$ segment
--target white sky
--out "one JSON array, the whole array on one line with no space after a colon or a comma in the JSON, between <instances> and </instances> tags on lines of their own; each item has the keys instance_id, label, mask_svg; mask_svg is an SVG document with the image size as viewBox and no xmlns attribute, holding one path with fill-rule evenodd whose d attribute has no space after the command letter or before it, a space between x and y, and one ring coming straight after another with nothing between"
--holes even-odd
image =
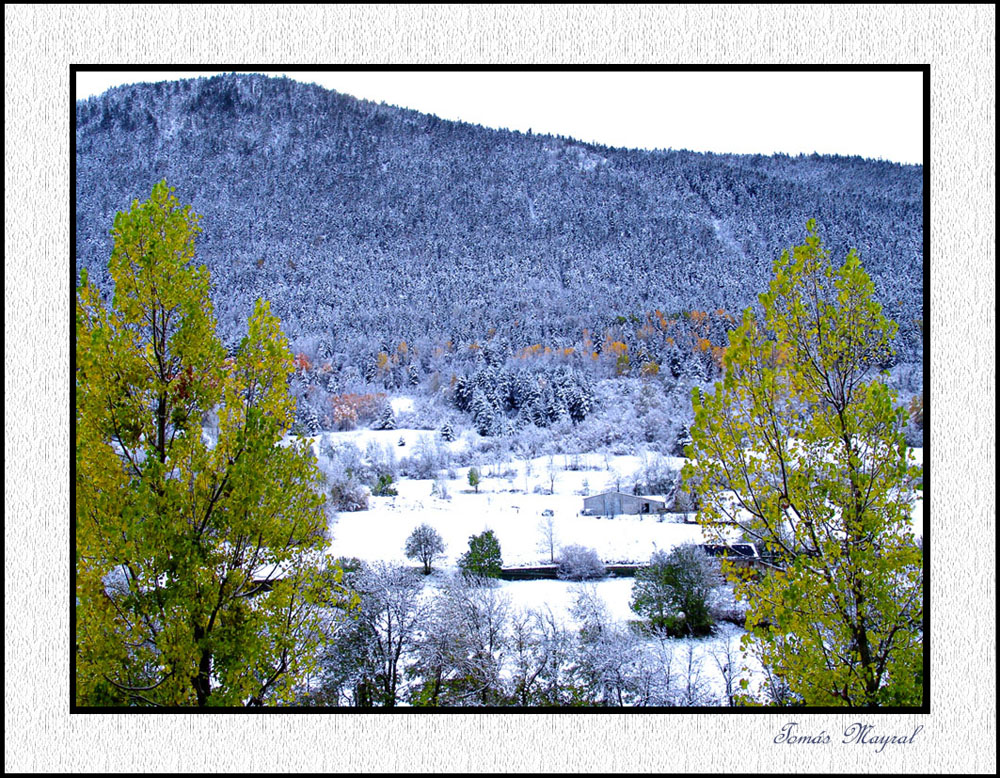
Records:
<instances>
[{"instance_id":1,"label":"white sky","mask_svg":"<svg viewBox=\"0 0 1000 778\"><path fill-rule=\"evenodd\" d=\"M277 71L264 74L291 78L362 98L486 126L569 136L579 140L626 148L666 148L735 153L841 154L912 164L922 163L922 74L918 72L672 72L488 71L450 72ZM99 94L116 85L215 75L218 71L125 72L77 72L77 100Z\"/></svg>"}]
</instances>

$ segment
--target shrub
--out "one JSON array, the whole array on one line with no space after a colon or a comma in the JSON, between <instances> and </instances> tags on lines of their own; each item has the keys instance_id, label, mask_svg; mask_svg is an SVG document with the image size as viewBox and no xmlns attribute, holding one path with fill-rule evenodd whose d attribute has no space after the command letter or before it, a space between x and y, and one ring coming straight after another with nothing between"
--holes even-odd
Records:
<instances>
[{"instance_id":1,"label":"shrub","mask_svg":"<svg viewBox=\"0 0 1000 778\"><path fill-rule=\"evenodd\" d=\"M396 479L399 474L399 466L394 447L389 444L381 445L372 439L367 445L365 451L365 457L368 469L374 477L387 474Z\"/></svg>"},{"instance_id":2,"label":"shrub","mask_svg":"<svg viewBox=\"0 0 1000 778\"><path fill-rule=\"evenodd\" d=\"M447 484L443 479L436 479L432 486L431 495L443 500L451 500Z\"/></svg>"},{"instance_id":3,"label":"shrub","mask_svg":"<svg viewBox=\"0 0 1000 778\"><path fill-rule=\"evenodd\" d=\"M654 495L664 495L669 502L675 493L680 482L680 472L670 467L663 458L655 455L646 459L641 466L634 474L632 479L638 487L641 494Z\"/></svg>"},{"instance_id":4,"label":"shrub","mask_svg":"<svg viewBox=\"0 0 1000 778\"><path fill-rule=\"evenodd\" d=\"M330 496L331 502L335 510L348 512L368 509L368 490L361 482L351 477L342 480L336 481L331 485Z\"/></svg>"},{"instance_id":5,"label":"shrub","mask_svg":"<svg viewBox=\"0 0 1000 778\"><path fill-rule=\"evenodd\" d=\"M372 496L396 496L398 493L396 489L392 487L393 479L390 474L381 474L372 490Z\"/></svg>"},{"instance_id":6,"label":"shrub","mask_svg":"<svg viewBox=\"0 0 1000 778\"><path fill-rule=\"evenodd\" d=\"M559 553L557 574L560 579L578 581L601 578L606 575L606 568L594 549L584 547L580 545L570 545L562 548Z\"/></svg>"},{"instance_id":7,"label":"shrub","mask_svg":"<svg viewBox=\"0 0 1000 778\"><path fill-rule=\"evenodd\" d=\"M431 435L420 435L413 446L410 456L402 462L400 466L403 474L411 478L424 479L435 478L439 470L448 467L450 463L450 453L448 447L440 439L436 440Z\"/></svg>"},{"instance_id":8,"label":"shrub","mask_svg":"<svg viewBox=\"0 0 1000 778\"><path fill-rule=\"evenodd\" d=\"M324 446L318 459L318 465L326 476L332 509L340 511L351 511L366 510L368 506L368 490L364 483L367 477L367 472L359 450L352 442Z\"/></svg>"}]
</instances>

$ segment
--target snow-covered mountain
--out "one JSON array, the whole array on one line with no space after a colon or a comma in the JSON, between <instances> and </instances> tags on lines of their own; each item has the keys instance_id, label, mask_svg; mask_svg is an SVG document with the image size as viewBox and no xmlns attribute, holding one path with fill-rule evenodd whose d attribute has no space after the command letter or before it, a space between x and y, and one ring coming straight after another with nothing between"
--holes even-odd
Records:
<instances>
[{"instance_id":1,"label":"snow-covered mountain","mask_svg":"<svg viewBox=\"0 0 1000 778\"><path fill-rule=\"evenodd\" d=\"M612 149L565 138L493 130L356 99L312 85L252 75L229 76L119 87L76 105L76 261L107 294L112 217L164 178L203 217L198 256L212 272L216 310L224 340L237 341L256 297L268 297L293 342L309 342L325 361L359 368L404 341L421 367L446 343L454 350L488 341L503 354L533 347L564 349L614 341L641 347L641 329L658 312L683 324L702 311L720 328L765 289L777 254L804 239L806 219L814 217L836 261L856 246L889 316L899 323L898 362L922 360L923 278L922 167L845 157L750 156ZM684 360L673 360L674 372L687 370Z\"/></svg>"}]
</instances>

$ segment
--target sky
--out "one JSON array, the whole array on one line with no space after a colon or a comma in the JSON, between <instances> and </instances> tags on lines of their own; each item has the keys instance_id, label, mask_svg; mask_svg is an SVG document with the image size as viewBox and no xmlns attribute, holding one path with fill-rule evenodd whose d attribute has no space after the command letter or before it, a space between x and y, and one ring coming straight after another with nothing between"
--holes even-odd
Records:
<instances>
[{"instance_id":1,"label":"sky","mask_svg":"<svg viewBox=\"0 0 1000 778\"><path fill-rule=\"evenodd\" d=\"M604 72L558 71L390 71L254 71L316 84L353 96L490 127L559 135L615 147L749 154L836 154L920 165L923 153L922 78L921 72L747 71L615 71ZM84 99L121 84L209 76L222 71L77 72L77 99Z\"/></svg>"}]
</instances>

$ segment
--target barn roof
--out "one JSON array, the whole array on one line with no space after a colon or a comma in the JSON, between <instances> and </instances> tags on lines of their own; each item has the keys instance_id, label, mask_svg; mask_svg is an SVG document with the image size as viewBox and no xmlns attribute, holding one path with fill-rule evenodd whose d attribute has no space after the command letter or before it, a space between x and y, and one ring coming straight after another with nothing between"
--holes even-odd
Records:
<instances>
[{"instance_id":1,"label":"barn roof","mask_svg":"<svg viewBox=\"0 0 1000 778\"><path fill-rule=\"evenodd\" d=\"M616 495L634 499L656 502L665 502L664 498L656 496L639 495L623 492L611 490L588 496L584 498L585 500L603 496Z\"/></svg>"}]
</instances>

